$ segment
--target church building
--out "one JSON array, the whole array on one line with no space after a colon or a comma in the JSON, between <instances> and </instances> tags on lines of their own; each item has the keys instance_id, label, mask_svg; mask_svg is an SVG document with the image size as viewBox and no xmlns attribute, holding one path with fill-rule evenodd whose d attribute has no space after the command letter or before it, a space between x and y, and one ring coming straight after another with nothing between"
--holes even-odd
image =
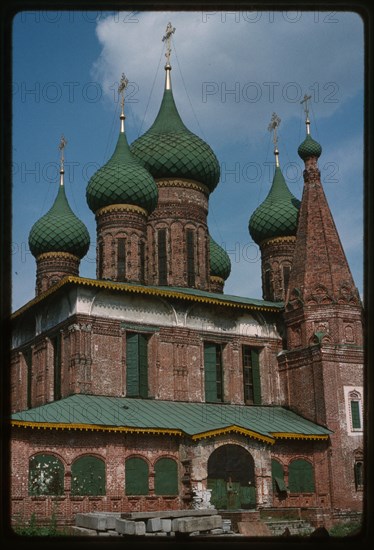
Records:
<instances>
[{"instance_id":1,"label":"church building","mask_svg":"<svg viewBox=\"0 0 374 550\"><path fill-rule=\"evenodd\" d=\"M306 98L306 137L297 150L305 165L302 201L292 196L281 170L276 135L279 119L273 115L275 165L273 182L265 200L253 213L249 212L249 233L261 250L263 300L226 294L223 289L231 269L229 255L211 238L207 222L209 199L220 179L220 163L209 145L185 126L178 111L171 84L170 41L174 30L169 23L166 32L165 90L158 114L150 128L130 145L126 138L124 99L127 81L123 75L119 89L122 99L118 140L111 158L91 177L86 190L87 204L96 218L96 279L79 277L79 266L90 245L90 233L70 208L64 185L64 139L61 143L60 183L53 206L31 229L28 243L36 261L36 297L12 314L11 405L11 509L13 519L29 519L33 512L41 522L55 514L59 523L72 524L76 513L95 511L148 511L192 508L209 502L222 511L301 509L314 524L332 525L336 520L363 509L363 344L362 305L323 190L318 163L322 147L312 138Z\"/></svg>"}]
</instances>

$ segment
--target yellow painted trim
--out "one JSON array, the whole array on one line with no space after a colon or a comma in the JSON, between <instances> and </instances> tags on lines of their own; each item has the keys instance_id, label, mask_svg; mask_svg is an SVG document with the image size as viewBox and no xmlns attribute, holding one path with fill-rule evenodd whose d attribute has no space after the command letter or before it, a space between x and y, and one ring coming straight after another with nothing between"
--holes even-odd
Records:
<instances>
[{"instance_id":1,"label":"yellow painted trim","mask_svg":"<svg viewBox=\"0 0 374 550\"><path fill-rule=\"evenodd\" d=\"M46 422L40 423L28 421L21 421L11 420L11 426L37 429L49 429L66 430L95 431L120 432L135 433L141 434L142 433L163 435L182 436L183 432L180 430L149 428L139 428L123 426L105 426L86 424L75 424L53 423L48 423Z\"/></svg>"},{"instance_id":2,"label":"yellow painted trim","mask_svg":"<svg viewBox=\"0 0 374 550\"><path fill-rule=\"evenodd\" d=\"M277 432L279 433L271 432L272 435L277 439L293 439L314 440L327 440L329 437L329 435L305 434L289 433L285 433Z\"/></svg>"},{"instance_id":3,"label":"yellow painted trim","mask_svg":"<svg viewBox=\"0 0 374 550\"><path fill-rule=\"evenodd\" d=\"M156 178L155 180L158 187L179 187L183 188L194 189L204 193L205 195L209 195L210 193L209 189L206 185L201 183L194 180L183 179L173 178L162 178L158 179Z\"/></svg>"},{"instance_id":4,"label":"yellow painted trim","mask_svg":"<svg viewBox=\"0 0 374 550\"><path fill-rule=\"evenodd\" d=\"M283 242L296 242L296 237L294 236L285 236L281 237L277 237L266 239L260 243L260 247L265 246L271 244L275 244Z\"/></svg>"},{"instance_id":5,"label":"yellow painted trim","mask_svg":"<svg viewBox=\"0 0 374 550\"><path fill-rule=\"evenodd\" d=\"M68 283L75 283L84 286L89 286L97 288L118 290L124 292L129 292L150 295L183 299L188 301L197 302L255 311L261 311L280 312L279 308L268 306L261 306L232 302L229 300L222 300L215 298L204 297L191 294L186 294L182 291L174 291L157 288L151 288L146 286L128 285L125 283L118 283L107 281L91 279L75 276L66 276L58 283L49 289L39 295L12 314L11 318L15 318L35 304L39 302L49 295Z\"/></svg>"},{"instance_id":6,"label":"yellow painted trim","mask_svg":"<svg viewBox=\"0 0 374 550\"><path fill-rule=\"evenodd\" d=\"M143 208L136 205L128 204L114 204L112 205L106 206L101 208L96 211L96 216L99 216L106 213L106 212L121 211L129 211L139 213L146 217L147 215L147 211Z\"/></svg>"},{"instance_id":7,"label":"yellow painted trim","mask_svg":"<svg viewBox=\"0 0 374 550\"><path fill-rule=\"evenodd\" d=\"M225 281L222 277L210 275L210 281L212 282L216 282L224 284L225 282Z\"/></svg>"},{"instance_id":8,"label":"yellow painted trim","mask_svg":"<svg viewBox=\"0 0 374 550\"><path fill-rule=\"evenodd\" d=\"M40 254L36 258L37 262L38 261L51 258L64 258L73 259L79 262L80 258L77 256L73 254L65 252L48 252Z\"/></svg>"},{"instance_id":9,"label":"yellow painted trim","mask_svg":"<svg viewBox=\"0 0 374 550\"><path fill-rule=\"evenodd\" d=\"M260 440L267 443L274 444L275 442L273 438L260 434L251 430L250 430L234 425L223 428L212 430L198 434L192 435L192 440L196 440L213 437L215 436L233 432L237 433Z\"/></svg>"}]
</instances>

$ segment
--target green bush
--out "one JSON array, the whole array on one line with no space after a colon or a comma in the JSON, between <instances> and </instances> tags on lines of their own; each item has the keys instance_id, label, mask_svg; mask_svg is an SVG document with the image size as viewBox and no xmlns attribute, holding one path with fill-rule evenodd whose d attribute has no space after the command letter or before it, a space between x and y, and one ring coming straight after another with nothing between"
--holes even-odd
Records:
<instances>
[{"instance_id":1,"label":"green bush","mask_svg":"<svg viewBox=\"0 0 374 550\"><path fill-rule=\"evenodd\" d=\"M29 522L23 523L19 517L14 528L14 532L18 535L27 537L38 536L62 536L67 535L66 529L57 529L57 519L55 514L52 514L51 519L48 525L42 526L38 526L37 523L35 513L33 513L30 518Z\"/></svg>"},{"instance_id":2,"label":"green bush","mask_svg":"<svg viewBox=\"0 0 374 550\"><path fill-rule=\"evenodd\" d=\"M342 537L351 536L359 534L361 527L361 523L357 521L352 521L348 522L334 525L329 531L330 536L338 537Z\"/></svg>"}]
</instances>

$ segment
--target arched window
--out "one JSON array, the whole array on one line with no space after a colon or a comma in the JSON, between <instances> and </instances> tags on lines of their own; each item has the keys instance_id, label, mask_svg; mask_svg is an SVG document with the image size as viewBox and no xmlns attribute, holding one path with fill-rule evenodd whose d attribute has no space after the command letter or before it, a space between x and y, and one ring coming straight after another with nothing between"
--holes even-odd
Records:
<instances>
[{"instance_id":1,"label":"arched window","mask_svg":"<svg viewBox=\"0 0 374 550\"><path fill-rule=\"evenodd\" d=\"M276 460L272 458L271 465L272 472L273 490L274 493L285 493L287 490L284 480L284 472L282 464Z\"/></svg>"},{"instance_id":2,"label":"arched window","mask_svg":"<svg viewBox=\"0 0 374 550\"><path fill-rule=\"evenodd\" d=\"M362 490L363 488L364 483L363 468L363 462L361 461L356 461L354 465L354 471L355 483L356 491Z\"/></svg>"},{"instance_id":3,"label":"arched window","mask_svg":"<svg viewBox=\"0 0 374 550\"><path fill-rule=\"evenodd\" d=\"M127 459L125 463L125 491L126 495L148 495L149 491L148 484L149 470L147 462L143 459L138 457L133 457Z\"/></svg>"},{"instance_id":4,"label":"arched window","mask_svg":"<svg viewBox=\"0 0 374 550\"><path fill-rule=\"evenodd\" d=\"M361 394L357 391L352 391L348 394L349 400L350 413L351 425L351 429L354 431L362 431L362 405Z\"/></svg>"},{"instance_id":5,"label":"arched window","mask_svg":"<svg viewBox=\"0 0 374 550\"><path fill-rule=\"evenodd\" d=\"M311 493L315 491L314 477L313 472L313 467L311 463L303 459L296 459L291 462L289 466L289 489L291 493Z\"/></svg>"},{"instance_id":6,"label":"arched window","mask_svg":"<svg viewBox=\"0 0 374 550\"><path fill-rule=\"evenodd\" d=\"M29 495L33 496L44 495L63 495L64 491L64 467L61 461L56 456L45 454L39 454L31 457L29 461Z\"/></svg>"},{"instance_id":7,"label":"arched window","mask_svg":"<svg viewBox=\"0 0 374 550\"><path fill-rule=\"evenodd\" d=\"M176 461L172 459L168 458L160 458L155 465L155 495L178 495L178 467Z\"/></svg>"},{"instance_id":8,"label":"arched window","mask_svg":"<svg viewBox=\"0 0 374 550\"><path fill-rule=\"evenodd\" d=\"M105 465L104 461L96 457L90 456L85 456L77 459L72 465L71 474L72 474L71 491L71 495L90 496L100 496L106 494Z\"/></svg>"}]
</instances>

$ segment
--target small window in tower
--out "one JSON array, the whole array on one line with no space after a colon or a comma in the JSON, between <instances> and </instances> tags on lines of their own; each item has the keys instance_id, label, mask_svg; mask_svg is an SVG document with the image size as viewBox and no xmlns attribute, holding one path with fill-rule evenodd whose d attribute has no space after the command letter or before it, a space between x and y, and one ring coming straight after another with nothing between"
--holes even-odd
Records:
<instances>
[{"instance_id":1,"label":"small window in tower","mask_svg":"<svg viewBox=\"0 0 374 550\"><path fill-rule=\"evenodd\" d=\"M205 381L205 396L206 402L223 402L223 378L222 355L222 347L220 344L210 343L204 343L204 359Z\"/></svg>"},{"instance_id":2,"label":"small window in tower","mask_svg":"<svg viewBox=\"0 0 374 550\"><path fill-rule=\"evenodd\" d=\"M289 284L290 272L291 269L290 266L283 266L283 278L284 292L286 293L288 289Z\"/></svg>"},{"instance_id":3,"label":"small window in tower","mask_svg":"<svg viewBox=\"0 0 374 550\"><path fill-rule=\"evenodd\" d=\"M117 277L118 281L125 281L126 273L126 260L125 239L120 237L117 241Z\"/></svg>"},{"instance_id":4,"label":"small window in tower","mask_svg":"<svg viewBox=\"0 0 374 550\"><path fill-rule=\"evenodd\" d=\"M191 229L187 229L186 235L187 253L187 283L189 287L195 287L195 261L194 238L194 231Z\"/></svg>"},{"instance_id":5,"label":"small window in tower","mask_svg":"<svg viewBox=\"0 0 374 550\"><path fill-rule=\"evenodd\" d=\"M356 461L354 465L354 475L356 491L364 490L363 489L364 481L363 462L361 461Z\"/></svg>"},{"instance_id":6,"label":"small window in tower","mask_svg":"<svg viewBox=\"0 0 374 550\"><path fill-rule=\"evenodd\" d=\"M243 345L242 350L243 377L244 391L244 400L246 404L253 404L257 405L261 404L261 387L260 380L259 357L259 350L252 348L247 345Z\"/></svg>"},{"instance_id":7,"label":"small window in tower","mask_svg":"<svg viewBox=\"0 0 374 550\"><path fill-rule=\"evenodd\" d=\"M27 408L31 408L32 406L32 351L29 347L23 354L26 365L27 375Z\"/></svg>"},{"instance_id":8,"label":"small window in tower","mask_svg":"<svg viewBox=\"0 0 374 550\"><path fill-rule=\"evenodd\" d=\"M158 232L158 273L159 285L167 285L167 258L166 235L166 229L159 229Z\"/></svg>"},{"instance_id":9,"label":"small window in tower","mask_svg":"<svg viewBox=\"0 0 374 550\"><path fill-rule=\"evenodd\" d=\"M62 377L61 368L61 339L59 334L50 339L52 343L53 349L53 360L54 382L53 386L54 390L54 400L60 400L62 395L61 390L61 381Z\"/></svg>"},{"instance_id":10,"label":"small window in tower","mask_svg":"<svg viewBox=\"0 0 374 550\"><path fill-rule=\"evenodd\" d=\"M103 253L104 251L103 242L99 240L97 252L98 256L98 266L97 264L98 272L98 278L102 278L103 274Z\"/></svg>"},{"instance_id":11,"label":"small window in tower","mask_svg":"<svg viewBox=\"0 0 374 550\"><path fill-rule=\"evenodd\" d=\"M142 240L139 245L139 250L140 270L139 275L140 277L140 281L143 282L145 281L145 244Z\"/></svg>"},{"instance_id":12,"label":"small window in tower","mask_svg":"<svg viewBox=\"0 0 374 550\"><path fill-rule=\"evenodd\" d=\"M271 282L271 273L270 269L266 269L264 275L264 298L268 300L271 300L273 295L272 293Z\"/></svg>"}]
</instances>

